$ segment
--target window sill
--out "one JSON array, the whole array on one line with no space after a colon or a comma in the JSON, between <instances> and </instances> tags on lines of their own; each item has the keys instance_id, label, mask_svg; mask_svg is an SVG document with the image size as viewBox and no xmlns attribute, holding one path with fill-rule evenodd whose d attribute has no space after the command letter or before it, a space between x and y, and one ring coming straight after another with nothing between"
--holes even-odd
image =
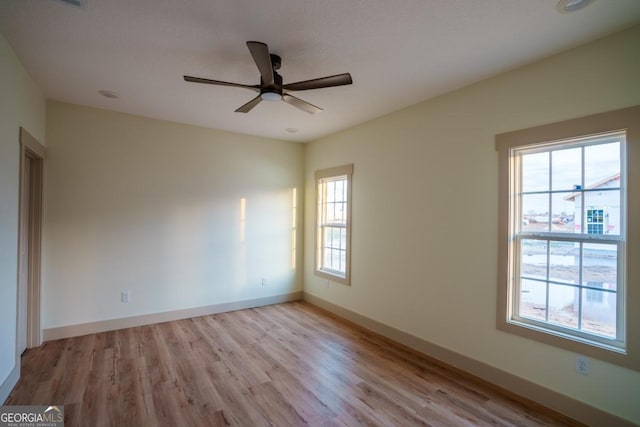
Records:
<instances>
[{"instance_id":1,"label":"window sill","mask_svg":"<svg viewBox=\"0 0 640 427\"><path fill-rule=\"evenodd\" d=\"M578 337L555 331L539 328L527 323L522 323L515 320L506 320L498 319L496 326L498 330L536 341L538 342L603 361L625 367L636 371L640 371L640 359L620 348L603 344L595 341L583 340Z\"/></svg>"},{"instance_id":2,"label":"window sill","mask_svg":"<svg viewBox=\"0 0 640 427\"><path fill-rule=\"evenodd\" d=\"M348 277L342 276L341 276L324 271L320 270L316 270L315 269L314 274L324 279L334 282L349 286L350 285L350 281Z\"/></svg>"}]
</instances>

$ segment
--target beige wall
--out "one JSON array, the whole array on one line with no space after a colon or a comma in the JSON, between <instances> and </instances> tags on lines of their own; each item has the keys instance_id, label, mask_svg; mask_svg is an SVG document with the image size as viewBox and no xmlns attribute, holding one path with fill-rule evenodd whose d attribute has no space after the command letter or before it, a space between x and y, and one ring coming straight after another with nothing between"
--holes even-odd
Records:
<instances>
[{"instance_id":1,"label":"beige wall","mask_svg":"<svg viewBox=\"0 0 640 427\"><path fill-rule=\"evenodd\" d=\"M640 424L640 373L592 359L590 377L575 373L574 354L495 330L497 263L498 157L494 147L494 134L640 104L640 26L635 28L347 130L309 144L306 153L306 197L305 292L467 356L519 376ZM353 185L352 278L350 287L327 282L313 274L314 170L354 163Z\"/></svg>"},{"instance_id":2,"label":"beige wall","mask_svg":"<svg viewBox=\"0 0 640 427\"><path fill-rule=\"evenodd\" d=\"M17 247L19 184L19 128L24 127L44 145L45 123L45 101L42 93L33 82L5 39L0 35L0 387L4 383L15 366L16 331L17 277ZM0 388L0 403L5 399L6 387Z\"/></svg>"},{"instance_id":3,"label":"beige wall","mask_svg":"<svg viewBox=\"0 0 640 427\"><path fill-rule=\"evenodd\" d=\"M47 127L48 157L45 173L45 195L43 285L43 329L251 299L300 291L302 286L301 263L302 232L297 234L297 269L292 264L293 190L297 191L298 206L303 200L304 145L264 139L49 101L47 105ZM132 301L126 304L119 301L123 290L132 290ZM296 224L303 219L302 209L297 209ZM245 198L245 214L240 211Z\"/></svg>"},{"instance_id":4,"label":"beige wall","mask_svg":"<svg viewBox=\"0 0 640 427\"><path fill-rule=\"evenodd\" d=\"M422 338L639 423L640 373L592 360L590 377L575 374L573 354L495 330L497 223L497 156L493 144L494 134L640 103L640 58L640 26L636 28L373 121L304 146L52 102L46 108L49 157L46 164L42 328L49 328L287 293L302 289L302 209L296 209L296 250L292 243L292 190L296 188L299 208L305 202L304 288L307 292ZM44 144L45 140L45 101L4 39L0 36L0 275L0 385L14 368L18 200L18 126L23 126ZM354 162L352 286L327 283L313 274L314 170ZM132 303L120 303L120 291L132 290ZM246 200L246 215L241 217L241 198ZM294 270L290 254L298 254Z\"/></svg>"}]
</instances>

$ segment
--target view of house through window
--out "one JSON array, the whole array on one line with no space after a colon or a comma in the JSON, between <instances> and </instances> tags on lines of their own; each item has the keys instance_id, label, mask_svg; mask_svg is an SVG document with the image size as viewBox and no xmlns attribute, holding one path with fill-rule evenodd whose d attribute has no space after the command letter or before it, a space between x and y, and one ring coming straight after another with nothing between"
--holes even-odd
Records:
<instances>
[{"instance_id":1,"label":"view of house through window","mask_svg":"<svg viewBox=\"0 0 640 427\"><path fill-rule=\"evenodd\" d=\"M513 166L511 171L515 199L511 210L514 244L513 270L515 278L512 295L512 320L536 327L618 347L624 346L624 313L622 265L624 260L624 209L625 191L623 169L625 133L619 132L605 135L512 149Z\"/></svg>"},{"instance_id":2,"label":"view of house through window","mask_svg":"<svg viewBox=\"0 0 640 427\"><path fill-rule=\"evenodd\" d=\"M348 282L349 265L350 207L350 179L352 168L348 166L316 172L317 190L317 239L316 272L332 280L336 280L344 283Z\"/></svg>"}]
</instances>

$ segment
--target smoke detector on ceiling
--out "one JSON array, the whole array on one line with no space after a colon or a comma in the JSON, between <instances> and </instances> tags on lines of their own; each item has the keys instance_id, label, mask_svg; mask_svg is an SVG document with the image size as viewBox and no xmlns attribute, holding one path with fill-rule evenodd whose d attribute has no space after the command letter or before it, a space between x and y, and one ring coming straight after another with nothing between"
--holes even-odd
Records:
<instances>
[{"instance_id":1,"label":"smoke detector on ceiling","mask_svg":"<svg viewBox=\"0 0 640 427\"><path fill-rule=\"evenodd\" d=\"M584 8L596 0L560 0L556 6L556 10L561 13L567 13L574 12L580 10Z\"/></svg>"},{"instance_id":2,"label":"smoke detector on ceiling","mask_svg":"<svg viewBox=\"0 0 640 427\"><path fill-rule=\"evenodd\" d=\"M118 97L117 93L113 92L115 91L105 90L99 90L98 93L103 96L110 99L117 99Z\"/></svg>"},{"instance_id":3,"label":"smoke detector on ceiling","mask_svg":"<svg viewBox=\"0 0 640 427\"><path fill-rule=\"evenodd\" d=\"M86 10L87 6L88 0L56 0L56 1L79 9Z\"/></svg>"}]
</instances>

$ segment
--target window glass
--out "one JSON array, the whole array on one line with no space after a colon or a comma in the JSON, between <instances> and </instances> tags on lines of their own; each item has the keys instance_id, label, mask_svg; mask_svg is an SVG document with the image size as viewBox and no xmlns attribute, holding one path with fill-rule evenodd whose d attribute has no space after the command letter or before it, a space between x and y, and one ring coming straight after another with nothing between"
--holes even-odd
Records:
<instances>
[{"instance_id":1,"label":"window glass","mask_svg":"<svg viewBox=\"0 0 640 427\"><path fill-rule=\"evenodd\" d=\"M562 149L551 152L552 158L552 190L557 191L561 191L574 190L583 185L582 180L582 148L570 148L568 149Z\"/></svg>"},{"instance_id":2,"label":"window glass","mask_svg":"<svg viewBox=\"0 0 640 427\"><path fill-rule=\"evenodd\" d=\"M522 156L522 192L548 191L549 187L549 153L547 152L540 153L526 154Z\"/></svg>"}]
</instances>

